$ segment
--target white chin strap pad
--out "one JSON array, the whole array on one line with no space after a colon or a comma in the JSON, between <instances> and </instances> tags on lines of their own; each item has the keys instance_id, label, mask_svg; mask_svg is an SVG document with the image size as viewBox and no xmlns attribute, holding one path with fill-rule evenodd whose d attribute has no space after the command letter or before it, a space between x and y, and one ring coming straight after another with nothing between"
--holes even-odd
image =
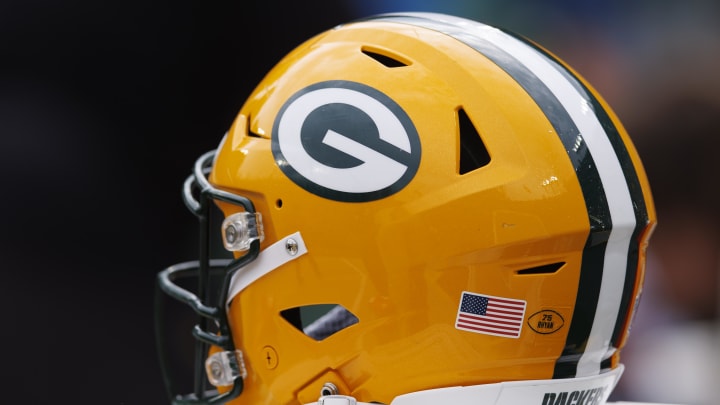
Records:
<instances>
[{"instance_id":1,"label":"white chin strap pad","mask_svg":"<svg viewBox=\"0 0 720 405\"><path fill-rule=\"evenodd\" d=\"M435 405L439 404L466 405L474 404L501 405L535 404L540 405L568 404L601 405L605 404L625 368L620 365L613 370L595 376L576 378L509 382L471 386L442 388L400 395L390 405Z\"/></svg>"},{"instance_id":2,"label":"white chin strap pad","mask_svg":"<svg viewBox=\"0 0 720 405\"><path fill-rule=\"evenodd\" d=\"M261 251L256 259L238 271L232 276L227 297L226 305L230 304L234 297L255 281L285 264L302 256L307 253L307 248L299 231L283 238ZM292 250L289 246L293 246Z\"/></svg>"},{"instance_id":3,"label":"white chin strap pad","mask_svg":"<svg viewBox=\"0 0 720 405\"><path fill-rule=\"evenodd\" d=\"M546 405L565 404L604 405L624 370L624 366L620 365L613 370L594 376L577 378L521 381L479 385L441 388L410 393L398 396L389 405L522 405L527 404ZM368 403L356 402L352 397L338 396L322 397L319 402L310 405L373 405Z\"/></svg>"}]
</instances>

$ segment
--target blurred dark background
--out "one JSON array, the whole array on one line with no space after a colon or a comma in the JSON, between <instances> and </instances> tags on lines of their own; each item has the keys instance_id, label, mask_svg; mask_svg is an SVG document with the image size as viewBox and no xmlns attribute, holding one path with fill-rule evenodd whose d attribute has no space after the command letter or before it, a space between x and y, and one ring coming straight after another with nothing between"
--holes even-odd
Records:
<instances>
[{"instance_id":1,"label":"blurred dark background","mask_svg":"<svg viewBox=\"0 0 720 405\"><path fill-rule=\"evenodd\" d=\"M541 43L575 68L603 94L628 128L645 162L656 197L660 224L651 245L646 291L624 359L629 370L613 398L709 405L718 394L717 377L720 373L720 334L717 329L720 252L717 152L720 123L720 5L712 0L670 1L497 1L262 1L210 2L1 0L0 5L0 183L0 306L4 313L1 331L0 402L142 404L166 403L154 345L152 309L155 273L174 262L195 259L195 220L180 200L180 188L197 155L215 147L252 88L283 55L312 35L354 18L387 11L438 11L468 17L518 32Z\"/></svg>"}]
</instances>

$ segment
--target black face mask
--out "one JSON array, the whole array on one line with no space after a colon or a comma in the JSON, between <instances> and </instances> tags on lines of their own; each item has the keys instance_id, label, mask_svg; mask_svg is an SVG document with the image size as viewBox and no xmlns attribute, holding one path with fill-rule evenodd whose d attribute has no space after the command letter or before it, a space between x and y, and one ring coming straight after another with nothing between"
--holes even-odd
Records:
<instances>
[{"instance_id":1,"label":"black face mask","mask_svg":"<svg viewBox=\"0 0 720 405\"><path fill-rule=\"evenodd\" d=\"M260 251L260 240L258 236L258 225L253 219L256 212L254 205L249 199L213 187L207 179L215 154L214 150L203 155L196 161L193 173L184 183L183 198L186 206L199 220L199 260L179 263L165 269L158 274L155 304L155 328L157 349L166 390L172 404L217 404L229 401L242 394L244 365L234 346L226 312L227 293L233 274L257 258ZM192 330L194 341L194 376L193 393L178 395L177 377L170 373L171 360L168 348L169 337L165 325L165 294L189 306L195 313L197 323ZM240 206L250 219L246 224L247 252L236 259L211 259L211 214L215 200ZM208 388L208 377L226 381L229 390L221 394L216 390ZM180 281L189 278L194 279L196 293L179 285ZM212 357L206 365L210 345L219 347L221 351ZM224 367L216 367L218 362L224 362ZM210 280L220 280L213 284Z\"/></svg>"}]
</instances>

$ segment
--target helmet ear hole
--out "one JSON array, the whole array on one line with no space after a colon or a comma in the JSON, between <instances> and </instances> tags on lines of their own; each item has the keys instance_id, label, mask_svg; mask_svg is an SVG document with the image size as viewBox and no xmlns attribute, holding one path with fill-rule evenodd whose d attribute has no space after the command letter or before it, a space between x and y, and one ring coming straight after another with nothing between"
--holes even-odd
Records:
<instances>
[{"instance_id":1,"label":"helmet ear hole","mask_svg":"<svg viewBox=\"0 0 720 405\"><path fill-rule=\"evenodd\" d=\"M358 318L348 310L341 305L337 304L317 304L290 308L280 312L280 315L288 322L298 330L307 336L317 341L323 340L359 322Z\"/></svg>"}]
</instances>

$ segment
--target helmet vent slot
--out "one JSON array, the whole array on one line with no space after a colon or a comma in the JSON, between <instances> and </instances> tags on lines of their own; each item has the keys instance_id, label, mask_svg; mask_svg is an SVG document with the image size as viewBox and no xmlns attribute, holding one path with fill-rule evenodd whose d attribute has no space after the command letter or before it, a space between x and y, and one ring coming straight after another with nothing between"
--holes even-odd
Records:
<instances>
[{"instance_id":1,"label":"helmet vent slot","mask_svg":"<svg viewBox=\"0 0 720 405\"><path fill-rule=\"evenodd\" d=\"M464 109L458 109L458 122L460 142L459 174L465 174L487 165L490 163L490 155L476 128L468 116Z\"/></svg>"},{"instance_id":2,"label":"helmet vent slot","mask_svg":"<svg viewBox=\"0 0 720 405\"><path fill-rule=\"evenodd\" d=\"M565 265L565 262L558 262L554 263L518 270L516 273L519 275L546 274L551 274L556 272Z\"/></svg>"},{"instance_id":3,"label":"helmet vent slot","mask_svg":"<svg viewBox=\"0 0 720 405\"><path fill-rule=\"evenodd\" d=\"M341 305L337 304L316 304L291 308L281 311L280 314L284 319L301 332L307 336L317 341L323 340L359 322L358 318L348 310Z\"/></svg>"},{"instance_id":4,"label":"helmet vent slot","mask_svg":"<svg viewBox=\"0 0 720 405\"><path fill-rule=\"evenodd\" d=\"M251 137L260 138L268 138L265 136L261 133L254 131L252 127L252 119L251 115L248 115L245 121L246 127L245 129L246 131L247 136Z\"/></svg>"},{"instance_id":5,"label":"helmet vent slot","mask_svg":"<svg viewBox=\"0 0 720 405\"><path fill-rule=\"evenodd\" d=\"M389 68L395 68L407 66L408 64L396 57L387 55L363 48L362 51L364 54L368 56L385 66Z\"/></svg>"}]
</instances>

